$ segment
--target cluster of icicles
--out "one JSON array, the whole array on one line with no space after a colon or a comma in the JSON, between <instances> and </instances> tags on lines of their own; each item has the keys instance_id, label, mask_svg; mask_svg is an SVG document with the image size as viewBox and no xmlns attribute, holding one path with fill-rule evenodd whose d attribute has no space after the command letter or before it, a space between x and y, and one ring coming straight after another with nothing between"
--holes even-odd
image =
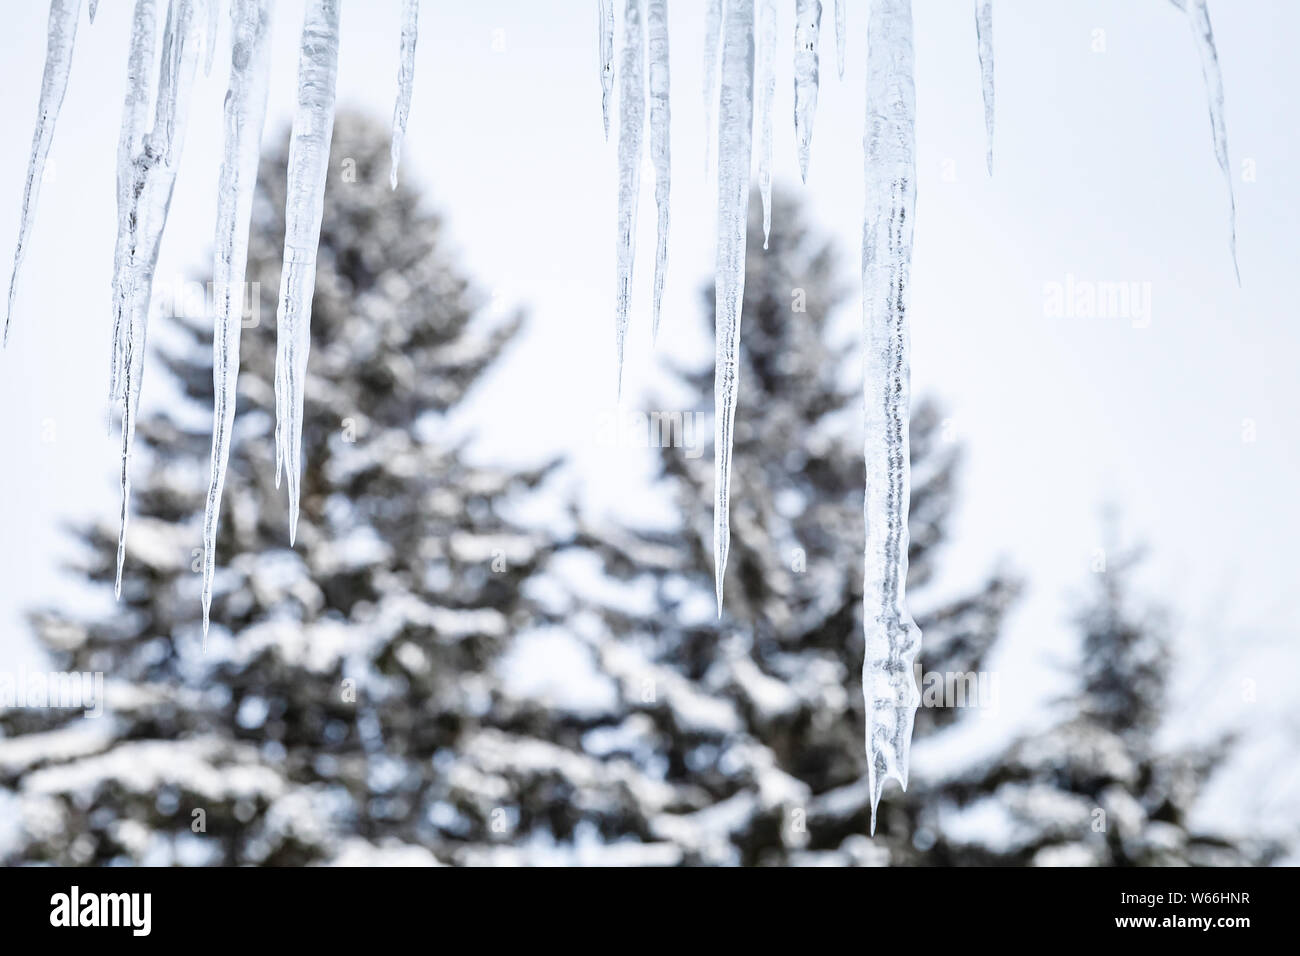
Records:
<instances>
[{"instance_id":1,"label":"cluster of icicles","mask_svg":"<svg viewBox=\"0 0 1300 956\"><path fill-rule=\"evenodd\" d=\"M135 0L127 62L126 94L117 152L117 227L112 290L113 338L110 403L121 415L121 513L115 591L120 598L130 504L130 461L139 402L154 274L176 180L192 88L201 52L206 74L213 65L221 0L168 0L159 50L158 24L162 0ZM341 0L307 0L300 46L297 105L289 148L283 265L277 310L276 408L276 481L286 478L289 500L289 538L294 541L299 510L302 423L316 259L334 115ZM204 520L203 631L207 633L212 592L216 533L233 425L249 228L267 103L273 0L230 0L231 66L224 106L224 142L218 194L212 288L214 299L214 409L211 476ZM6 342L23 258L34 218L44 165L69 77L81 0L51 0L46 59L5 323ZM398 163L411 100L419 0L403 0L398 91L393 123L391 185L396 188ZM98 0L89 0L89 18L93 24Z\"/></svg>"},{"instance_id":2,"label":"cluster of icicles","mask_svg":"<svg viewBox=\"0 0 1300 956\"><path fill-rule=\"evenodd\" d=\"M906 608L909 378L907 307L915 196L914 90L911 0L868 0L863 251L862 261L867 535L864 588L866 742L873 813L888 777L906 786L908 749L918 695L911 672L921 637ZM157 26L163 0L135 0L127 64L127 86L117 153L117 227L112 292L113 339L110 400L120 410L122 505L115 588L120 597L130 499L130 460L139 400L154 272L175 184L193 82L201 54L205 73L213 64L221 0L167 0L160 47ZM759 177L766 237L771 222L772 124L777 40L775 0L706 0L704 95L711 153L716 124L717 214L715 420L715 572L719 614L729 541L728 494L737 390L755 94L759 113ZM275 474L287 480L290 544L295 538L299 507L302 421L316 259L333 123L341 0L306 0L288 165L283 266L277 310ZM211 475L204 522L203 629L208 630L217 525L233 425L249 225L267 102L272 0L230 0L231 51L214 250L214 410ZM619 95L616 336L620 386L632 280L633 248L647 89L658 225L653 324L657 331L667 258L670 186L668 0L623 0ZM69 75L82 0L51 0L45 64L5 319L6 340L43 174ZM800 175L806 178L817 98L822 4L817 0L795 0L794 117ZM1229 175L1222 86L1205 0L1170 0L1187 15L1197 43L1208 93L1215 157ZM403 0L398 83L391 149L393 187L411 100L419 0ZM992 0L975 0L978 52L992 172L993 98ZM607 137L615 71L615 0L597 0L601 97ZM846 0L834 0L838 75L844 72ZM92 24L98 4L88 0Z\"/></svg>"},{"instance_id":3,"label":"cluster of icicles","mask_svg":"<svg viewBox=\"0 0 1300 956\"><path fill-rule=\"evenodd\" d=\"M909 333L907 316L915 199L914 81L911 0L868 0L864 158L866 205L863 224L862 279L866 483L864 508L866 528L863 599L865 730L873 832L878 801L889 777L906 787L910 738L919 695L912 672L921 636L907 609L909 474ZM721 617L729 540L729 496L733 435L738 396L740 326L745 275L748 205L755 125L758 130L758 179L763 211L764 249L771 229L772 123L777 45L776 0L706 0L704 83L707 176L716 138L717 216L715 275L715 462L714 551L716 599ZM667 0L624 0L619 69L616 344L620 392L629 310L648 72L650 138L658 222L653 301L653 336L657 336L666 263L669 187L669 74ZM818 91L821 0L794 0L793 77L795 139L800 176L806 183ZM1196 39L1207 88L1215 153L1229 186L1231 251L1236 269L1235 232L1221 81L1205 0L1170 0L1186 13ZM989 175L993 169L994 92L992 0L975 0L977 55L981 75ZM615 73L615 0L598 0L598 62L604 130L608 138ZM838 77L845 68L846 0L833 0Z\"/></svg>"}]
</instances>

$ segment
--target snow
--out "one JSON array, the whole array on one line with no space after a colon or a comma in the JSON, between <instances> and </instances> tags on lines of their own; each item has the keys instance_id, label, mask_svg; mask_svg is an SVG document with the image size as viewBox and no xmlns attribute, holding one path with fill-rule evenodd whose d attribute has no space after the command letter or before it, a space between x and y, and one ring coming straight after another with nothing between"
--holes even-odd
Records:
<instances>
[{"instance_id":1,"label":"snow","mask_svg":"<svg viewBox=\"0 0 1300 956\"><path fill-rule=\"evenodd\" d=\"M550 780L563 779L566 786L573 786L574 810L591 815L616 812L626 795L652 812L658 813L673 805L678 793L672 785L650 777L625 758L603 760L544 741L485 728L474 734L466 741L447 775L447 783L455 800L487 816L523 787Z\"/></svg>"},{"instance_id":2,"label":"snow","mask_svg":"<svg viewBox=\"0 0 1300 956\"><path fill-rule=\"evenodd\" d=\"M419 0L403 0L402 24L400 46L400 61L397 99L394 107L391 158L390 187L396 190L401 149L409 115L413 89L415 55L418 31Z\"/></svg>"},{"instance_id":3,"label":"snow","mask_svg":"<svg viewBox=\"0 0 1300 956\"><path fill-rule=\"evenodd\" d=\"M786 683L762 672L744 647L729 649L727 661L730 672L730 681L738 690L748 706L755 714L759 725L765 725L795 712L802 702L798 693Z\"/></svg>"},{"instance_id":4,"label":"snow","mask_svg":"<svg viewBox=\"0 0 1300 956\"><path fill-rule=\"evenodd\" d=\"M38 114L24 187L20 224L9 291L3 338L6 343L13 311L20 270L35 217L45 165L70 74L77 22L80 9L80 0L51 0L48 24L46 57L38 106Z\"/></svg>"},{"instance_id":5,"label":"snow","mask_svg":"<svg viewBox=\"0 0 1300 956\"><path fill-rule=\"evenodd\" d=\"M714 535L715 587L719 618L722 612L724 582L729 546L729 494L734 423L738 395L740 330L745 274L749 177L752 159L752 134L754 103L754 10L752 0L727 0L722 57L719 120L717 243L715 271L715 480Z\"/></svg>"},{"instance_id":6,"label":"snow","mask_svg":"<svg viewBox=\"0 0 1300 956\"><path fill-rule=\"evenodd\" d=\"M276 770L257 764L257 753L254 748L215 737L192 737L173 741L134 741L122 743L101 755L88 757L71 763L43 768L25 776L20 789L24 797L62 795L88 800L103 786L113 785L150 799L163 787L175 787L203 799L226 800L280 795L284 782Z\"/></svg>"},{"instance_id":7,"label":"snow","mask_svg":"<svg viewBox=\"0 0 1300 956\"><path fill-rule=\"evenodd\" d=\"M306 626L292 620L274 620L256 624L240 632L230 660L246 667L263 654L294 668L300 668L315 674L331 674L357 650L356 631L337 621L318 621Z\"/></svg>"},{"instance_id":8,"label":"snow","mask_svg":"<svg viewBox=\"0 0 1300 956\"><path fill-rule=\"evenodd\" d=\"M817 101L819 77L819 35L822 10L820 0L797 0L794 54L794 93L795 109L794 116L799 166L802 181L806 181Z\"/></svg>"},{"instance_id":9,"label":"snow","mask_svg":"<svg viewBox=\"0 0 1300 956\"><path fill-rule=\"evenodd\" d=\"M618 193L616 255L616 320L617 390L621 397L624 350L629 318L635 245L635 234L645 118L645 44L642 19L642 0L625 0L621 57L618 153Z\"/></svg>"},{"instance_id":10,"label":"snow","mask_svg":"<svg viewBox=\"0 0 1300 956\"><path fill-rule=\"evenodd\" d=\"M992 176L993 164L994 101L994 70L993 49L992 0L976 0L976 22L978 53L981 74L987 145L986 161L988 173Z\"/></svg>"},{"instance_id":11,"label":"snow","mask_svg":"<svg viewBox=\"0 0 1300 956\"><path fill-rule=\"evenodd\" d=\"M213 362L214 400L211 473L205 508L202 600L204 635L208 632L214 572L217 528L236 409L236 392L249 230L266 111L270 63L270 4L265 0L232 0L232 58L229 86L225 100L225 138L219 188L213 272L214 311Z\"/></svg>"},{"instance_id":12,"label":"snow","mask_svg":"<svg viewBox=\"0 0 1300 956\"><path fill-rule=\"evenodd\" d=\"M874 833L876 807L887 779L892 777L906 788L909 749L914 715L920 698L912 672L921 636L907 609L905 595L908 562L909 460L909 416L908 301L915 200L915 147L911 0L872 0L868 30L866 127L864 134L866 204L862 256L866 491L864 505L867 538L864 559L863 621L865 646L863 673L868 770Z\"/></svg>"},{"instance_id":13,"label":"snow","mask_svg":"<svg viewBox=\"0 0 1300 956\"><path fill-rule=\"evenodd\" d=\"M657 340L668 251L670 177L670 102L669 41L667 11L667 0L648 0L649 97L650 150L656 178L655 195L657 211L657 239L654 284L652 339Z\"/></svg>"},{"instance_id":14,"label":"snow","mask_svg":"<svg viewBox=\"0 0 1300 956\"><path fill-rule=\"evenodd\" d=\"M661 714L687 733L724 736L738 733L744 725L731 702L701 692L672 667L653 662L628 640L616 640L605 634L592 633L593 627L578 635L588 643L599 658L602 670L619 683L621 692L632 707L653 714Z\"/></svg>"},{"instance_id":15,"label":"snow","mask_svg":"<svg viewBox=\"0 0 1300 956\"><path fill-rule=\"evenodd\" d=\"M557 627L521 632L497 664L505 688L515 696L539 701L549 710L561 710L581 714L600 714L612 711L617 705L617 693L611 682L596 668L591 654L584 644ZM605 752L617 749L613 728L605 728L602 737ZM597 747L585 747L589 752L598 753Z\"/></svg>"},{"instance_id":16,"label":"snow","mask_svg":"<svg viewBox=\"0 0 1300 956\"><path fill-rule=\"evenodd\" d=\"M732 797L690 814L662 813L650 820L654 835L672 842L705 865L734 865L738 863L738 852L732 837L750 826L757 809L757 798L751 791L741 791Z\"/></svg>"},{"instance_id":17,"label":"snow","mask_svg":"<svg viewBox=\"0 0 1300 956\"><path fill-rule=\"evenodd\" d=\"M55 730L38 733L31 733L9 738L0 738L0 777L7 778L23 777L44 764L53 764L90 756L104 749L112 742L114 735L108 720L77 719Z\"/></svg>"},{"instance_id":18,"label":"snow","mask_svg":"<svg viewBox=\"0 0 1300 956\"><path fill-rule=\"evenodd\" d=\"M285 242L277 319L276 399L276 476L278 485L282 470L287 478L289 501L289 537L291 546L296 538L300 493L302 428L310 334L310 322L316 270L316 261L334 117L339 41L339 0L308 0L302 34L298 81L298 98L289 147Z\"/></svg>"},{"instance_id":19,"label":"snow","mask_svg":"<svg viewBox=\"0 0 1300 956\"><path fill-rule=\"evenodd\" d=\"M352 837L341 842L339 848L328 865L336 867L431 867L443 865L432 853L423 847L394 841L386 841L377 845L359 837Z\"/></svg>"}]
</instances>

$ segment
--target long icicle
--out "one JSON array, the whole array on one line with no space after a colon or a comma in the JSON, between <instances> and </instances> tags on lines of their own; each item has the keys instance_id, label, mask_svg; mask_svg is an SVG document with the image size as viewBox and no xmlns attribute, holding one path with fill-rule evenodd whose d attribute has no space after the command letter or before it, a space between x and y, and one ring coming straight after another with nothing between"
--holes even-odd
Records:
<instances>
[{"instance_id":1,"label":"long icicle","mask_svg":"<svg viewBox=\"0 0 1300 956\"><path fill-rule=\"evenodd\" d=\"M975 7L978 56L981 73L983 102L986 131L986 162L988 174L992 176L993 168L994 105L994 60L993 41L992 0L976 0Z\"/></svg>"},{"instance_id":2,"label":"long icicle","mask_svg":"<svg viewBox=\"0 0 1300 956\"><path fill-rule=\"evenodd\" d=\"M614 37L615 27L614 0L598 0L597 14L598 26L598 44L599 50L598 65L601 88L601 105L605 141L608 141L610 125L609 115L614 76Z\"/></svg>"},{"instance_id":3,"label":"long icicle","mask_svg":"<svg viewBox=\"0 0 1300 956\"><path fill-rule=\"evenodd\" d=\"M909 333L907 316L915 202L915 153L912 21L910 0L871 0L868 33L865 139L865 198L862 266L863 282L865 444L866 480L864 507L866 534L863 593L865 730L874 835L877 806L886 780L892 777L906 788L911 731L919 696L912 671L921 636L906 607L905 590L908 566L909 460Z\"/></svg>"},{"instance_id":4,"label":"long icicle","mask_svg":"<svg viewBox=\"0 0 1300 956\"><path fill-rule=\"evenodd\" d=\"M806 183L819 83L819 38L822 9L820 0L797 0L794 54L794 118L801 180Z\"/></svg>"},{"instance_id":5,"label":"long icicle","mask_svg":"<svg viewBox=\"0 0 1300 956\"><path fill-rule=\"evenodd\" d=\"M394 109L391 154L390 188L396 189L401 149L407 125L412 97L416 46L418 33L419 0L404 0L401 31L398 94Z\"/></svg>"},{"instance_id":6,"label":"long icicle","mask_svg":"<svg viewBox=\"0 0 1300 956\"><path fill-rule=\"evenodd\" d=\"M703 89L705 128L705 176L707 180L712 173L712 152L716 134L715 119L718 100L718 66L721 40L723 0L706 0L703 74Z\"/></svg>"},{"instance_id":7,"label":"long icicle","mask_svg":"<svg viewBox=\"0 0 1300 956\"><path fill-rule=\"evenodd\" d=\"M124 290L125 323L120 479L122 501L114 595L120 597L125 556L131 489L129 468L139 404L154 276L161 242L168 216L183 142L188 106L201 43L200 21L208 0L170 0L163 41L154 127L146 137L132 167L130 231L118 287Z\"/></svg>"},{"instance_id":8,"label":"long icicle","mask_svg":"<svg viewBox=\"0 0 1300 956\"><path fill-rule=\"evenodd\" d=\"M126 91L117 150L117 233L114 256L112 295L113 327L109 422L111 427L112 409L123 401L122 389L126 371L126 338L130 319L127 298L130 291L127 267L136 231L139 195L133 190L136 158L141 152L148 125L154 92L156 69L157 0L135 0L127 65Z\"/></svg>"},{"instance_id":9,"label":"long icicle","mask_svg":"<svg viewBox=\"0 0 1300 956\"><path fill-rule=\"evenodd\" d=\"M35 217L46 161L52 142L56 124L68 83L81 0L51 0L49 11L45 62L38 105L38 114L24 188L19 231L15 252L4 327L3 340L7 344L20 270L26 251Z\"/></svg>"},{"instance_id":10,"label":"long icicle","mask_svg":"<svg viewBox=\"0 0 1300 956\"><path fill-rule=\"evenodd\" d=\"M298 80L298 96L289 149L285 216L286 230L277 318L276 398L276 478L278 486L282 470L286 476L289 500L289 534L291 547L295 541L300 504L302 431L312 303L315 284L316 264L334 119L339 37L340 0L308 0L301 40Z\"/></svg>"},{"instance_id":11,"label":"long icicle","mask_svg":"<svg viewBox=\"0 0 1300 956\"><path fill-rule=\"evenodd\" d=\"M759 181L763 212L764 250L768 249L771 221L771 209L773 138L772 112L775 95L775 63L777 40L775 0L760 0L758 23L758 45L757 92L760 135L759 158Z\"/></svg>"},{"instance_id":12,"label":"long icicle","mask_svg":"<svg viewBox=\"0 0 1300 956\"><path fill-rule=\"evenodd\" d=\"M657 340L668 253L670 179L670 107L669 40L667 0L649 0L647 14L649 62L649 98L650 152L656 175L655 194L657 213L657 239L653 302L652 342Z\"/></svg>"},{"instance_id":13,"label":"long icicle","mask_svg":"<svg viewBox=\"0 0 1300 956\"><path fill-rule=\"evenodd\" d=\"M89 20L92 26L94 24L97 12L98 0L89 0Z\"/></svg>"},{"instance_id":14,"label":"long icicle","mask_svg":"<svg viewBox=\"0 0 1300 956\"><path fill-rule=\"evenodd\" d=\"M214 310L213 365L214 407L210 479L205 510L202 600L204 637L208 632L215 565L216 536L236 407L236 393L249 231L267 101L270 64L271 11L270 0L231 0L231 70L224 108L225 129L218 197L213 274Z\"/></svg>"},{"instance_id":15,"label":"long icicle","mask_svg":"<svg viewBox=\"0 0 1300 956\"><path fill-rule=\"evenodd\" d=\"M1241 283L1236 246L1235 223L1235 198L1230 167L1225 112L1223 82L1206 0L1170 0L1174 5L1184 11L1195 39L1206 88L1214 149L1217 161L1224 175L1228 190L1230 219L1230 250L1237 284Z\"/></svg>"},{"instance_id":16,"label":"long icicle","mask_svg":"<svg viewBox=\"0 0 1300 956\"><path fill-rule=\"evenodd\" d=\"M734 426L739 378L739 348L746 261L747 217L752 149L755 53L753 0L726 0L719 113L717 242L715 273L715 480L714 535L715 584L719 618L722 612L724 581L729 548L729 498Z\"/></svg>"},{"instance_id":17,"label":"long icicle","mask_svg":"<svg viewBox=\"0 0 1300 956\"><path fill-rule=\"evenodd\" d=\"M625 0L619 86L618 189L616 268L616 321L617 387L620 397L626 336L629 318L635 247L635 233L645 119L645 51L642 0Z\"/></svg>"},{"instance_id":18,"label":"long icicle","mask_svg":"<svg viewBox=\"0 0 1300 956\"><path fill-rule=\"evenodd\" d=\"M842 81L845 67L846 21L845 0L835 0L835 20L838 78Z\"/></svg>"}]
</instances>

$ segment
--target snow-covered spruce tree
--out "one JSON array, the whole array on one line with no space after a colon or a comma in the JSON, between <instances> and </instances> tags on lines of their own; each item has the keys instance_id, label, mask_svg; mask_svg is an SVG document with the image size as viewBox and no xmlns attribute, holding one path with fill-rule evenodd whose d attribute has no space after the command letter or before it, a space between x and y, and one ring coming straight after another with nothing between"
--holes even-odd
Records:
<instances>
[{"instance_id":1,"label":"snow-covered spruce tree","mask_svg":"<svg viewBox=\"0 0 1300 956\"><path fill-rule=\"evenodd\" d=\"M485 727L514 715L490 667L515 631L546 620L523 587L548 561L549 539L507 518L510 507L544 482L551 466L518 473L471 465L441 434L443 415L456 407L517 332L518 316L494 327L475 317L483 297L455 270L440 223L407 184L390 191L388 133L381 127L341 114L335 128L314 306L304 436L304 483L296 549L288 548L285 493L274 482L274 323L284 227L284 152L264 161L251 238L248 281L260 284L260 324L244 330L236 428L221 522L211 634L201 651L199 572L212 402L210 322L178 320L184 339L145 382L146 401L168 388L165 364L184 398L142 419L122 602L109 614L78 621L50 612L35 615L36 629L58 670L104 672L108 710L101 719L82 720L80 712L19 710L0 712L0 779L22 834L7 859L82 864L118 861L290 864L336 860L455 861L458 848L493 838L497 808L517 803L488 767L493 739L475 749ZM112 589L116 532L108 514L101 526L85 529L82 575Z\"/></svg>"},{"instance_id":2,"label":"snow-covered spruce tree","mask_svg":"<svg viewBox=\"0 0 1300 956\"><path fill-rule=\"evenodd\" d=\"M1066 865L1160 866L1171 865L1262 865L1279 858L1286 848L1272 839L1235 841L1220 833L1199 831L1192 823L1192 809L1214 770L1225 763L1233 742L1230 734L1195 746L1169 747L1159 737L1171 715L1167 692L1174 664L1163 610L1144 606L1131 594L1131 575L1141 556L1140 549L1113 549L1075 618L1081 640L1074 692L1060 703L1062 712L1057 722L968 767L943 784L935 811L922 816L955 827L962 811L981 818L986 833L979 841L947 841L948 862Z\"/></svg>"}]
</instances>

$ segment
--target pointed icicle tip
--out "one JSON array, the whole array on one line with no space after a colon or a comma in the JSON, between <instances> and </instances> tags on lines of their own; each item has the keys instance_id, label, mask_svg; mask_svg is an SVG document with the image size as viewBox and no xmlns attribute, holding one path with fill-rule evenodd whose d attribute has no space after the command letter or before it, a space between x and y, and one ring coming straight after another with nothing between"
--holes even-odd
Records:
<instances>
[{"instance_id":1,"label":"pointed icicle tip","mask_svg":"<svg viewBox=\"0 0 1300 956\"><path fill-rule=\"evenodd\" d=\"M31 236L47 161L70 73L78 17L80 10L80 0L51 0L49 9L45 59L38 104L37 119L24 184L18 236L13 255L13 269L10 282L4 328L4 340L6 345L22 265Z\"/></svg>"},{"instance_id":2,"label":"pointed icicle tip","mask_svg":"<svg viewBox=\"0 0 1300 956\"><path fill-rule=\"evenodd\" d=\"M638 0L627 0L624 10L622 41L620 56L617 219L616 240L616 335L619 385L618 392L620 398L625 343L628 327L632 291L636 228L646 109L645 79L647 58L643 4Z\"/></svg>"},{"instance_id":3,"label":"pointed icicle tip","mask_svg":"<svg viewBox=\"0 0 1300 956\"><path fill-rule=\"evenodd\" d=\"M610 125L610 106L614 77L614 43L615 21L614 0L598 0L597 7L598 47L598 69L601 87L601 101L603 128L605 142L609 141Z\"/></svg>"},{"instance_id":4,"label":"pointed icicle tip","mask_svg":"<svg viewBox=\"0 0 1300 956\"><path fill-rule=\"evenodd\" d=\"M822 8L819 0L797 0L793 63L794 83L794 120L797 150L801 179L806 184L807 173L817 104L819 79L819 46Z\"/></svg>"},{"instance_id":5,"label":"pointed icicle tip","mask_svg":"<svg viewBox=\"0 0 1300 956\"><path fill-rule=\"evenodd\" d=\"M1230 249L1233 258L1234 272L1240 287L1240 276L1236 258L1235 219L1235 197L1229 161L1229 148L1226 127L1223 81L1206 0L1171 0L1174 6L1184 12L1194 37L1207 95L1208 109L1215 155L1225 180L1229 199Z\"/></svg>"},{"instance_id":6,"label":"pointed icicle tip","mask_svg":"<svg viewBox=\"0 0 1300 956\"><path fill-rule=\"evenodd\" d=\"M390 154L391 158L390 188L395 190L397 186L400 155L408 121L412 94L416 46L418 37L419 0L404 0L399 51L398 93L394 109Z\"/></svg>"},{"instance_id":7,"label":"pointed icicle tip","mask_svg":"<svg viewBox=\"0 0 1300 956\"><path fill-rule=\"evenodd\" d=\"M657 344L657 334L660 321L668 255L671 179L670 144L670 96L668 9L667 0L649 0L646 12L647 28L650 154L655 173L655 201L657 218L652 320L652 347Z\"/></svg>"}]
</instances>

